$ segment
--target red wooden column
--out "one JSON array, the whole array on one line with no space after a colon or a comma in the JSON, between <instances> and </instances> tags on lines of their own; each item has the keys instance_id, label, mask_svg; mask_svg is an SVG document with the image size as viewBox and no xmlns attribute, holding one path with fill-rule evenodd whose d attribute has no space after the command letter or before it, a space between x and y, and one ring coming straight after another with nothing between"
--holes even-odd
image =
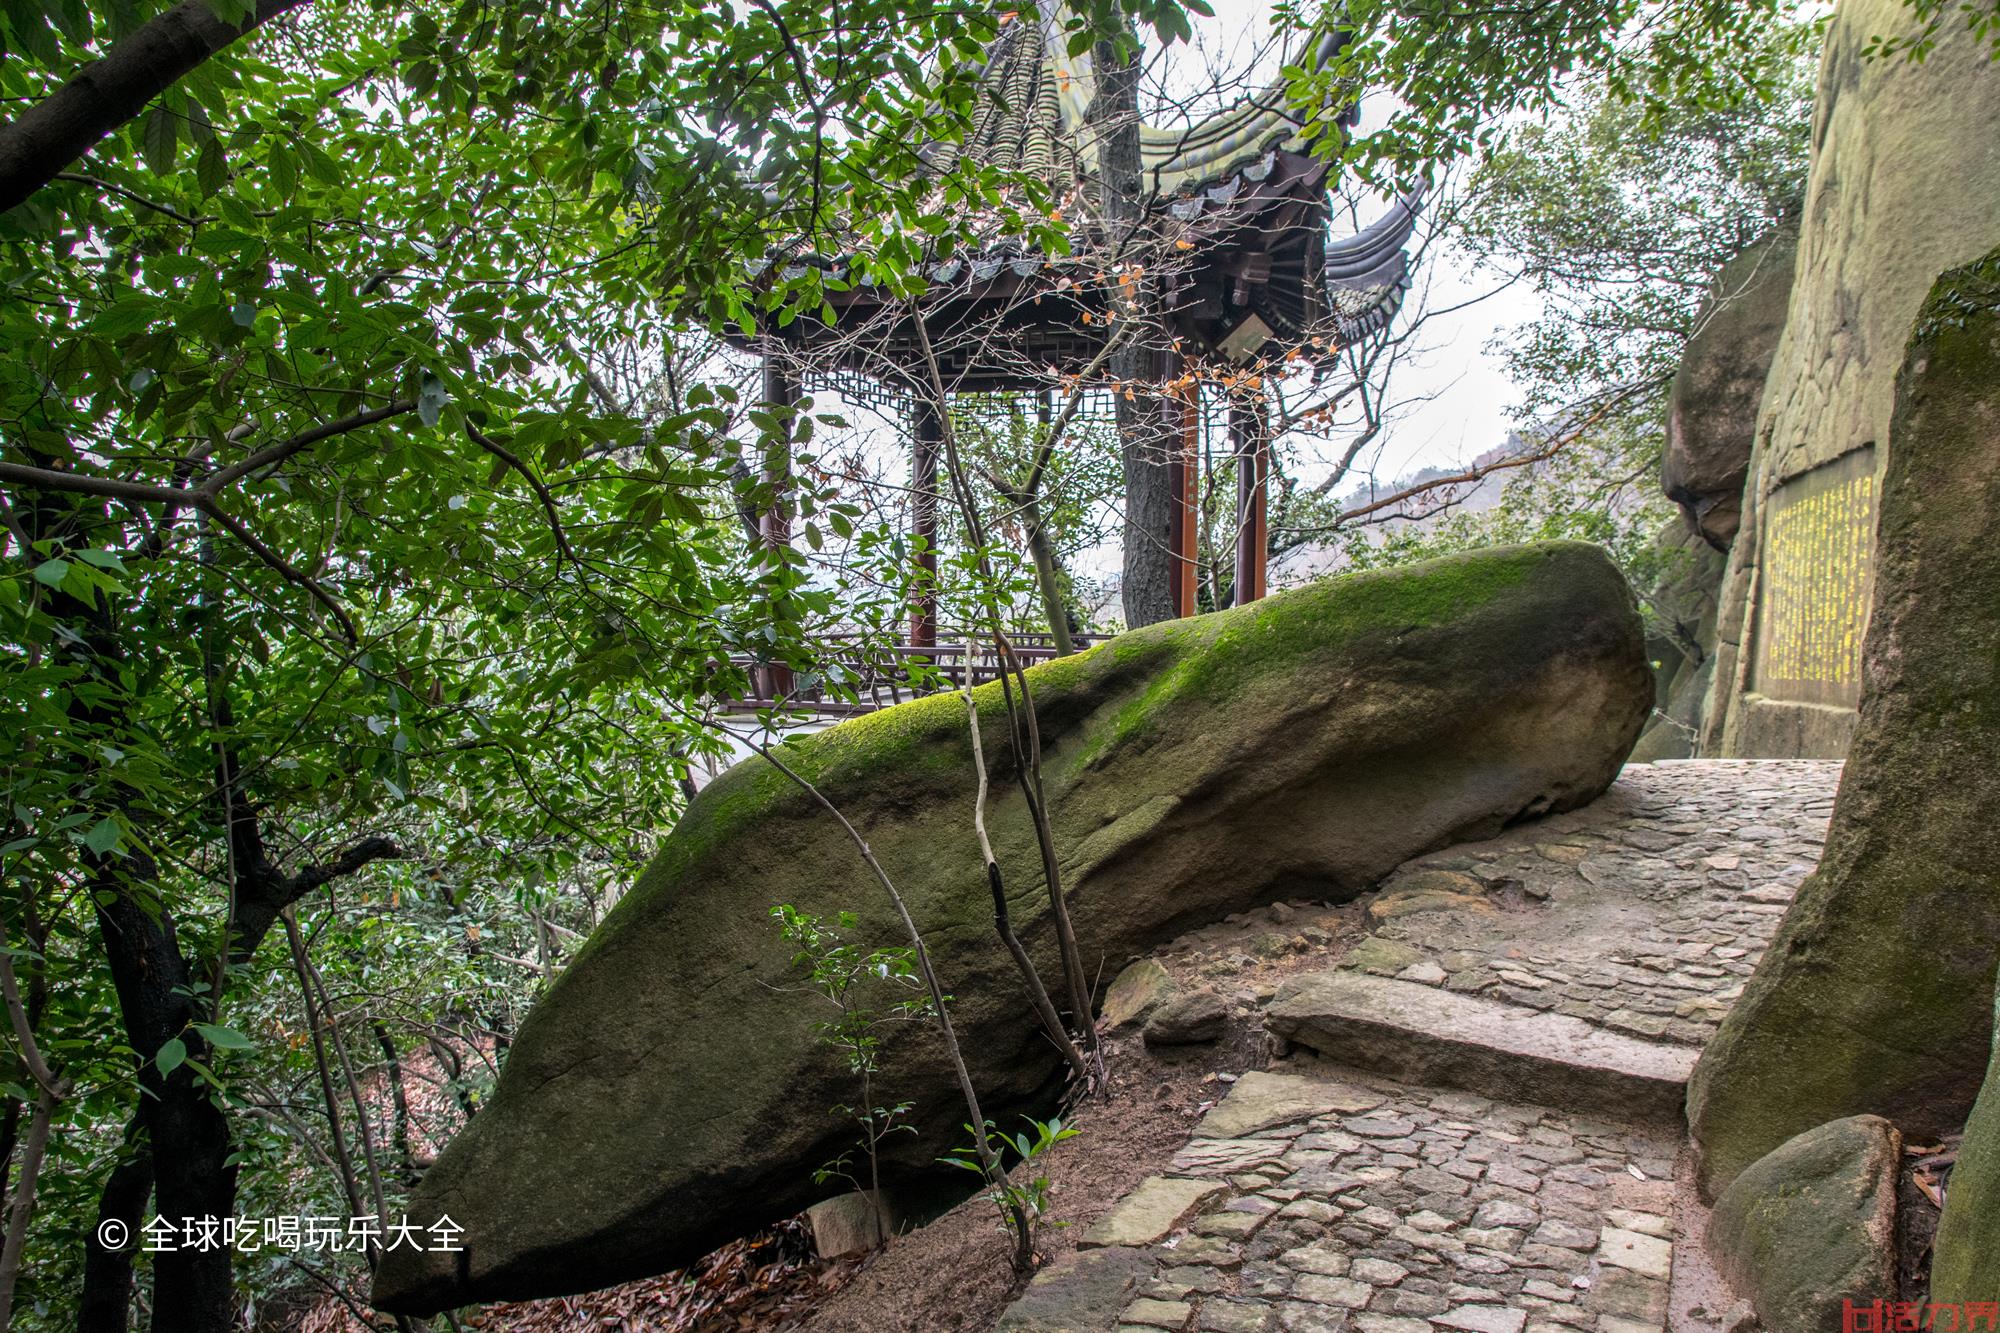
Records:
<instances>
[{"instance_id":1,"label":"red wooden column","mask_svg":"<svg viewBox=\"0 0 2000 1333\"><path fill-rule=\"evenodd\" d=\"M776 429L780 438L766 457L762 477L772 488L772 501L759 516L759 535L764 544L773 551L790 544L791 490L790 440L794 432L790 414L796 407L800 396L796 375L780 361L773 346L767 341L763 359L763 397L766 408L786 413ZM758 694L773 699L789 696L794 686L790 667L774 663L759 668Z\"/></svg>"},{"instance_id":2,"label":"red wooden column","mask_svg":"<svg viewBox=\"0 0 2000 1333\"><path fill-rule=\"evenodd\" d=\"M1170 467L1170 483L1174 500L1174 523L1172 533L1172 552L1175 562L1173 581L1173 604L1176 617L1182 618L1196 614L1199 482L1199 443L1201 416L1199 382L1191 382L1174 395L1179 417L1178 441Z\"/></svg>"},{"instance_id":3,"label":"red wooden column","mask_svg":"<svg viewBox=\"0 0 2000 1333\"><path fill-rule=\"evenodd\" d=\"M933 648L936 644L936 608L938 480L938 461L943 441L943 418L939 405L919 397L915 409L910 520L911 537L920 540L926 549L916 557L921 583L912 601L909 628L909 645L914 648Z\"/></svg>"},{"instance_id":4,"label":"red wooden column","mask_svg":"<svg viewBox=\"0 0 2000 1333\"><path fill-rule=\"evenodd\" d=\"M1231 397L1230 430L1236 465L1237 493L1237 535L1235 559L1235 605L1241 605L1267 595L1268 540L1268 486L1270 459L1266 405L1260 395Z\"/></svg>"}]
</instances>

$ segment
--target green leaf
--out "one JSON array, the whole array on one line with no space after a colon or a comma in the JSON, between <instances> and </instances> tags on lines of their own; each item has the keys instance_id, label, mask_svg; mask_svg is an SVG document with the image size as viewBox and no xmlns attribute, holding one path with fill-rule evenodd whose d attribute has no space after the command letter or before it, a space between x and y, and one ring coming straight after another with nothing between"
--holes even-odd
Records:
<instances>
[{"instance_id":1,"label":"green leaf","mask_svg":"<svg viewBox=\"0 0 2000 1333\"><path fill-rule=\"evenodd\" d=\"M155 174L164 175L170 173L175 165L180 128L179 118L162 102L154 107L143 125L141 147L146 164Z\"/></svg>"},{"instance_id":2,"label":"green leaf","mask_svg":"<svg viewBox=\"0 0 2000 1333\"><path fill-rule=\"evenodd\" d=\"M156 1055L154 1061L155 1066L163 1077L169 1075L187 1060L187 1049L184 1042L178 1036L163 1044Z\"/></svg>"},{"instance_id":3,"label":"green leaf","mask_svg":"<svg viewBox=\"0 0 2000 1333\"><path fill-rule=\"evenodd\" d=\"M226 1091L223 1085L208 1066L201 1061L190 1058L185 1060L186 1067L194 1073L203 1081L219 1091Z\"/></svg>"},{"instance_id":4,"label":"green leaf","mask_svg":"<svg viewBox=\"0 0 2000 1333\"><path fill-rule=\"evenodd\" d=\"M303 158L306 175L322 183L335 186L342 184L344 176L338 161L309 139L301 139L295 144Z\"/></svg>"},{"instance_id":5,"label":"green leaf","mask_svg":"<svg viewBox=\"0 0 2000 1333\"><path fill-rule=\"evenodd\" d=\"M191 1026L213 1047L224 1050L237 1050L250 1049L254 1043L240 1032L225 1026L201 1023L196 1023Z\"/></svg>"},{"instance_id":6,"label":"green leaf","mask_svg":"<svg viewBox=\"0 0 2000 1333\"><path fill-rule=\"evenodd\" d=\"M70 571L71 566L69 561L59 558L51 558L38 565L34 571L34 576L37 581L51 588L59 588Z\"/></svg>"},{"instance_id":7,"label":"green leaf","mask_svg":"<svg viewBox=\"0 0 2000 1333\"><path fill-rule=\"evenodd\" d=\"M299 166L296 156L282 143L274 143L271 148L268 163L273 187L281 200L290 200L296 190L299 179Z\"/></svg>"},{"instance_id":8,"label":"green leaf","mask_svg":"<svg viewBox=\"0 0 2000 1333\"><path fill-rule=\"evenodd\" d=\"M110 817L106 817L99 820L85 835L83 841L85 848L98 855L105 855L118 847L122 840L122 832L116 820Z\"/></svg>"},{"instance_id":9,"label":"green leaf","mask_svg":"<svg viewBox=\"0 0 2000 1333\"><path fill-rule=\"evenodd\" d=\"M196 178L201 197L206 198L212 196L227 182L228 171L221 138L217 136L210 138L204 142L197 156L196 169Z\"/></svg>"}]
</instances>

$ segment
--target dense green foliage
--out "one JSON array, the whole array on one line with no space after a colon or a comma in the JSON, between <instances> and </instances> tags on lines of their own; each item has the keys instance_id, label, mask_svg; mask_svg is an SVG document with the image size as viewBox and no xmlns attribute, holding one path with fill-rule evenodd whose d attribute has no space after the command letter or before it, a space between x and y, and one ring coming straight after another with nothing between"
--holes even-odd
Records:
<instances>
[{"instance_id":1,"label":"dense green foliage","mask_svg":"<svg viewBox=\"0 0 2000 1333\"><path fill-rule=\"evenodd\" d=\"M277 14L125 112L100 105L105 135L48 180L8 171L28 202L0 216L1 707L7 720L4 922L29 1026L63 1085L16 1306L50 1328L71 1323L98 1201L116 1166L151 1160L161 1212L197 1195L247 1216L386 1212L435 1145L389 1095L403 1077L460 1115L475 1106L522 1007L607 906L677 810L689 765L722 749L711 710L746 684L735 657L817 670L812 636L831 625L878 633L899 618L910 575L901 536L862 517L814 455L824 418L773 414L748 399L714 338L820 307L823 273L763 266L774 246L852 253L869 277L903 290L920 258L1007 231L1054 250L1071 244L1030 184L968 167L944 179L917 172L917 145L967 131L972 67L1000 18L988 10L896 0L635 6L556 0L525 6L325 0ZM1593 125L1624 125L1615 94L1638 92L1649 116L1684 93L1702 107L1769 67L1727 58L1757 41L1769 2L1562 0L1479 27L1434 0L1351 4L1360 39L1298 93L1325 103L1332 80L1387 84L1408 103L1389 131L1346 150L1366 167L1437 165L1494 139L1501 116L1546 101L1569 69L1606 71ZM19 115L161 21L164 5L20 0L0 8L0 102ZM239 1296L267 1306L359 1278L365 1258L260 1251L235 1265ZM1080 542L1105 474L1082 453L1054 473L1052 529ZM1133 19L1171 40L1194 0L1106 0L1078 11L1078 40ZM741 516L767 508L789 471L798 551L746 542ZM1567 151L1608 188L1679 153L1596 163L1604 137L1581 122ZM5 1145L11 1173L40 1090L10 1055ZM1521 198L1547 200L1568 185L1516 167ZM832 541L855 543L852 569L809 562ZM1721 170L1759 181L1768 164L1755 153ZM148 1307L140 1308L212 1329L211 1312ZM219 0L213 12L241 24L253 11Z\"/></svg>"},{"instance_id":2,"label":"dense green foliage","mask_svg":"<svg viewBox=\"0 0 2000 1333\"><path fill-rule=\"evenodd\" d=\"M717 745L701 701L742 688L731 651L811 661L800 636L834 608L836 588L807 585L799 556L745 546L735 511L767 506L779 428L791 426L797 532L811 543L851 519L812 478L809 425L742 408L726 380L700 376L700 329L812 298L781 283L756 285L750 263L770 241L872 218L892 277L937 202L911 173L910 144L960 128L963 77L920 63L917 52L977 54L991 19L906 5L847 7L832 24L805 8L618 10L588 4L539 8L316 6L203 66L0 224L10 357L0 379L8 490L4 699L19 746L8 764L10 920L48 1056L76 1089L61 1109L22 1298L53 1317L74 1298L82 1234L143 1088L216 1093L238 1128L248 1203L272 1213L346 1212L369 1182L304 1174L300 1149L342 1159L328 1133L286 963L268 951L217 962L259 871L326 865L365 838L396 840L364 879L271 905L296 911L349 1045L379 1022L401 1048L435 1035L490 1052L566 930L581 933L669 820L690 753ZM33 99L147 15L10 9L0 93ZM142 1022L110 992L121 931L100 909L115 900L171 930L191 984ZM605 383L621 350L643 373L628 387ZM943 188L961 204L993 186L970 178Z\"/></svg>"},{"instance_id":3,"label":"dense green foliage","mask_svg":"<svg viewBox=\"0 0 2000 1333\"><path fill-rule=\"evenodd\" d=\"M1512 379L1526 393L1525 411L1540 416L1625 392L1647 402L1670 379L1718 271L1733 257L1778 227L1795 227L1805 185L1821 21L1779 12L1745 36L1768 79L1754 95L1728 102L1698 94L1645 105L1622 99L1608 80L1576 89L1560 115L1536 118L1512 129L1475 165L1456 213L1459 235L1483 271L1529 286L1543 301L1542 316L1510 337L1505 349Z\"/></svg>"}]
</instances>

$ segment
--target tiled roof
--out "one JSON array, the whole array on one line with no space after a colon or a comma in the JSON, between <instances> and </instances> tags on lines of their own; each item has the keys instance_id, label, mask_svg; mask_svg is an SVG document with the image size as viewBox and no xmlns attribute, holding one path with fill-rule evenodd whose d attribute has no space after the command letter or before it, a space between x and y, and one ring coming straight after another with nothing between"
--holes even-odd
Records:
<instances>
[{"instance_id":1,"label":"tiled roof","mask_svg":"<svg viewBox=\"0 0 2000 1333\"><path fill-rule=\"evenodd\" d=\"M1401 307L1411 280L1406 252L1419 218L1415 198L1400 199L1377 221L1356 235L1330 240L1325 160L1313 156L1299 117L1284 109L1283 93L1274 89L1177 131L1142 125L1141 159L1151 206L1180 227L1189 260L1174 280L1169 319L1193 344L1239 359L1306 345L1332 351L1314 330L1331 332L1334 347L1353 344L1386 327ZM933 170L945 171L965 160L1042 178L1057 197L1095 194L1097 143L1088 113L1096 88L1088 53L1070 58L1060 9L1053 18L1007 22L989 49L972 123L963 143L940 141L925 146L923 156ZM1068 287L1064 274L1095 271L1086 207L1068 255L1047 255L1015 236L995 235L950 258L925 262L919 272L947 300L1010 302L1021 284ZM1053 305L1017 332L1017 359L1038 365L1081 356L1103 338L1103 322L1044 327ZM839 309L876 308L881 297L866 269L855 273L848 256L794 255L773 260L786 279L818 267L846 292L834 300ZM909 351L894 325L876 330L872 354L849 347L842 354L892 364ZM808 319L793 327L789 339L808 346L829 331ZM1323 59L1343 40L1336 35L1319 48ZM1245 328L1262 334L1242 342Z\"/></svg>"}]
</instances>

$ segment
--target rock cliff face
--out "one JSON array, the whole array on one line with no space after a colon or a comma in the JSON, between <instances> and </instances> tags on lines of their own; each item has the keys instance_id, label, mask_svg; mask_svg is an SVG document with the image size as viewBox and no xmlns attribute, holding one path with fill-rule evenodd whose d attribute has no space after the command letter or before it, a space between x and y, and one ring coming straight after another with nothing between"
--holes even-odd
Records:
<instances>
[{"instance_id":1,"label":"rock cliff face","mask_svg":"<svg viewBox=\"0 0 2000 1333\"><path fill-rule=\"evenodd\" d=\"M1689 1120L1702 1157L1702 1183L1712 1192L1789 1137L1835 1118L1873 1112L1918 1138L1957 1130L1987 1068L1995 968L2000 960L2000 699L2000 376L2000 249L1979 264L1945 276L1922 311L1899 385L1881 499L1880 559L1866 653L1866 689L1819 869L1805 884L1738 1003L1704 1053L1689 1089Z\"/></svg>"},{"instance_id":2,"label":"rock cliff face","mask_svg":"<svg viewBox=\"0 0 2000 1333\"><path fill-rule=\"evenodd\" d=\"M1667 522L1654 541L1663 571L1647 600L1656 617L1648 638L1648 660L1657 663L1655 716L1632 753L1633 763L1692 757L1713 671L1719 588L1725 557L1679 518Z\"/></svg>"},{"instance_id":3,"label":"rock cliff face","mask_svg":"<svg viewBox=\"0 0 2000 1333\"><path fill-rule=\"evenodd\" d=\"M1852 736L1860 690L1858 646L1865 630L1873 555L1874 502L1885 458L1896 376L1912 321L1938 274L1982 255L2000 241L2000 79L1985 43L1955 20L1941 26L1939 43L1923 63L1864 57L1872 36L1908 33L1919 21L1901 0L1841 0L1828 31L1815 113L1813 156L1786 324L1762 400L1740 534L1733 544L1719 627L1716 670L1704 721L1703 754L1740 757L1841 757Z\"/></svg>"},{"instance_id":4,"label":"rock cliff face","mask_svg":"<svg viewBox=\"0 0 2000 1333\"><path fill-rule=\"evenodd\" d=\"M1597 547L1557 543L1482 552L1325 582L1226 612L1147 628L1033 671L1050 801L1088 972L1108 978L1138 954L1187 928L1281 896L1351 897L1415 853L1594 799L1615 776L1652 702L1639 616L1621 574ZM850 909L868 946L901 942L889 908L839 828L765 760L750 759L701 792L641 881L618 905L523 1025L494 1098L438 1159L410 1206L413 1220L449 1215L464 1229L462 1254L392 1252L375 1277L382 1308L425 1314L478 1299L556 1295L666 1270L832 1191L812 1184L812 1169L852 1147L852 1124L828 1109L856 1095L837 1055L814 1041L815 1011L767 914L779 902L822 916ZM852 818L903 892L930 941L987 1114L1009 1129L1022 1111L1045 1108L1061 1073L999 941L969 819L974 782L964 701L945 695L887 710L788 745L785 758ZM889 1187L929 1174L964 1122L930 1027L911 1022L886 1034L877 1097L911 1103L916 1134L894 1136L883 1171ZM1051 976L1054 953L1033 835L1009 770L997 686L977 694L994 784L988 817L1018 930Z\"/></svg>"},{"instance_id":5,"label":"rock cliff face","mask_svg":"<svg viewBox=\"0 0 2000 1333\"><path fill-rule=\"evenodd\" d=\"M1739 527L1743 489L1753 450L1758 414L1771 364L1785 326L1794 270L1796 236L1779 231L1751 245L1728 264L1718 276L1681 361L1669 395L1667 440L1662 469L1662 489L1680 508L1689 527L1717 551L1727 551Z\"/></svg>"}]
</instances>

